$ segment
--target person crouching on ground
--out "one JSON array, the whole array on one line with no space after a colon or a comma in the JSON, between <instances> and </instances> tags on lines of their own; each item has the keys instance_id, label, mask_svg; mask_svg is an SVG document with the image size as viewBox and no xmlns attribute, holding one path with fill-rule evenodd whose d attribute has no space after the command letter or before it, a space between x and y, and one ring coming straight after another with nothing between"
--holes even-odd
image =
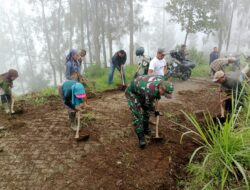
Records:
<instances>
[{"instance_id":1,"label":"person crouching on ground","mask_svg":"<svg viewBox=\"0 0 250 190\"><path fill-rule=\"evenodd\" d=\"M76 112L80 111L83 106L84 108L85 104L86 94L84 86L80 83L73 80L69 80L65 82L64 82L62 86L59 86L59 93L61 97L63 100L64 104L68 111L70 124L70 127L75 131L77 126L76 125Z\"/></svg>"},{"instance_id":2,"label":"person crouching on ground","mask_svg":"<svg viewBox=\"0 0 250 190\"><path fill-rule=\"evenodd\" d=\"M13 100L12 99L12 93L11 89L13 88L13 82L18 76L18 72L16 70L12 69L11 68L8 72L0 75L0 91L1 101L4 107L5 111L7 114L11 112L12 113L14 113L14 110L12 110L13 108L11 106Z\"/></svg>"},{"instance_id":3,"label":"person crouching on ground","mask_svg":"<svg viewBox=\"0 0 250 190\"><path fill-rule=\"evenodd\" d=\"M160 114L158 110L155 110L154 104L155 100L159 100L163 94L166 98L171 98L171 94L173 93L173 87L172 83L168 83L168 82L163 80L163 77L159 76L139 76L130 83L125 92L125 95L128 101L128 105L132 114L133 118L133 122L134 128L139 140L139 144L140 148L144 148L146 144L144 134L148 135L151 133L151 129L149 127L149 118L150 112L155 111L155 116Z\"/></svg>"},{"instance_id":4,"label":"person crouching on ground","mask_svg":"<svg viewBox=\"0 0 250 190\"><path fill-rule=\"evenodd\" d=\"M226 74L222 71L217 71L214 76L213 81L214 82L220 84L220 93L224 93L226 94L226 98L220 100L220 103L224 105L223 106L226 112L230 115L231 115L233 107L232 106L232 97L239 100L239 103L236 105L237 109L242 105L242 96L241 93L244 94L240 91L242 90L242 86L240 82L236 79L231 78L225 75ZM241 95L241 97L239 97L240 95Z\"/></svg>"}]
</instances>

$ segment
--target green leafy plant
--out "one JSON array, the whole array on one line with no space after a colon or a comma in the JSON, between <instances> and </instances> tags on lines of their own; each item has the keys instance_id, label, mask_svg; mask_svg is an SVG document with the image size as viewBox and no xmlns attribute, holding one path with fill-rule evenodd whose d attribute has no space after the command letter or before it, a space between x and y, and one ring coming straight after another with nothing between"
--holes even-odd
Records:
<instances>
[{"instance_id":1,"label":"green leafy plant","mask_svg":"<svg viewBox=\"0 0 250 190\"><path fill-rule=\"evenodd\" d=\"M211 116L212 115L205 115L205 123L202 124L198 123L195 117L189 114L184 113L195 128L195 130L189 129L185 127L188 131L181 136L181 142L186 135L191 135L194 140L200 144L200 145L193 153L190 159L187 169L191 176L191 179L188 185L190 189L222 189L220 190L237 188L244 189L249 189L249 180L250 158L250 128L243 125L241 127L237 124L245 121L240 120L241 107L238 109L235 108L238 106L240 97L236 97L234 101L233 112L230 118L227 118L224 124L216 124ZM245 104L249 106L249 102ZM242 95L243 89L240 94Z\"/></svg>"}]
</instances>

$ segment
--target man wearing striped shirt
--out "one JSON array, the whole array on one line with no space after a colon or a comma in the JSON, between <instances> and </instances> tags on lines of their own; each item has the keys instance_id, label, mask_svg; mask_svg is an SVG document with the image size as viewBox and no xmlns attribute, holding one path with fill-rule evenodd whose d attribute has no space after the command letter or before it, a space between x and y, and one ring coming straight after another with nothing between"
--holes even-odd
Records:
<instances>
[{"instance_id":1,"label":"man wearing striped shirt","mask_svg":"<svg viewBox=\"0 0 250 190\"><path fill-rule=\"evenodd\" d=\"M230 58L220 58L213 61L210 66L211 68L212 73L213 75L218 71L222 71L220 70L224 71L224 66L229 64L231 63L235 63L236 61L237 60L233 57L228 57Z\"/></svg>"}]
</instances>

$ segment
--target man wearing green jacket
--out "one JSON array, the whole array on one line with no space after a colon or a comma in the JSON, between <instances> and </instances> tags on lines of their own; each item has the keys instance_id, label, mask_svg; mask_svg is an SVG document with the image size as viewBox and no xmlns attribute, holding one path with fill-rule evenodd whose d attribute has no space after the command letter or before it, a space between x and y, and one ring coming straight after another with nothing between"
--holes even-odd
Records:
<instances>
[{"instance_id":1,"label":"man wearing green jacket","mask_svg":"<svg viewBox=\"0 0 250 190\"><path fill-rule=\"evenodd\" d=\"M151 131L149 127L149 116L150 112L155 111L155 116L159 116L159 111L155 110L154 103L156 100L160 100L163 95L170 99L174 89L172 83L168 83L167 81L164 81L163 77L159 76L139 76L134 80L133 80L126 90L125 93L133 118L133 122L134 128L139 140L139 144L140 148L144 148L146 144L144 134L148 135Z\"/></svg>"}]
</instances>

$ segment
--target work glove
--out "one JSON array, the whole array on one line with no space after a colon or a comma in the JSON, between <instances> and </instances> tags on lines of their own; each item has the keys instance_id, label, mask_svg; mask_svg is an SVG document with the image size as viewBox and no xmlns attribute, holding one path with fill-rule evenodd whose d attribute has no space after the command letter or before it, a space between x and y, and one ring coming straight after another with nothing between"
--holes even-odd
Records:
<instances>
[{"instance_id":1,"label":"work glove","mask_svg":"<svg viewBox=\"0 0 250 190\"><path fill-rule=\"evenodd\" d=\"M155 117L160 116L164 115L161 113L162 112L157 111L155 111Z\"/></svg>"}]
</instances>

